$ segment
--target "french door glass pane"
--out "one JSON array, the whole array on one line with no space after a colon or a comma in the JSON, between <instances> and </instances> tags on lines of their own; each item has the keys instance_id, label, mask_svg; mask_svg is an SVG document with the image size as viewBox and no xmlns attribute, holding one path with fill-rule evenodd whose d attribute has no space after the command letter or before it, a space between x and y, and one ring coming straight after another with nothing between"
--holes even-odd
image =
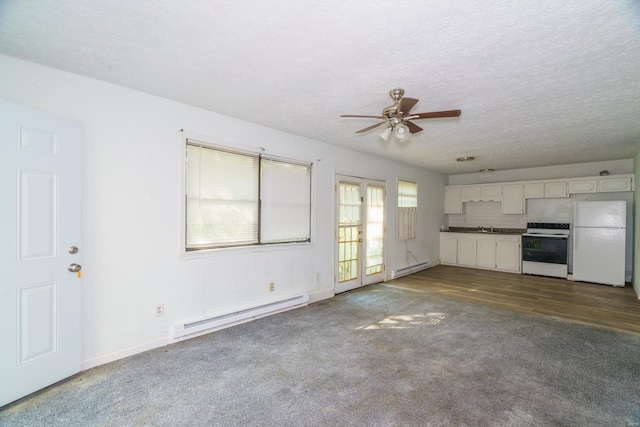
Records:
<instances>
[{"instance_id":1,"label":"french door glass pane","mask_svg":"<svg viewBox=\"0 0 640 427\"><path fill-rule=\"evenodd\" d=\"M359 253L358 249L360 234L360 207L361 203L360 186L353 184L340 183L339 188L339 218L338 241L338 281L343 282L359 278Z\"/></svg>"},{"instance_id":2,"label":"french door glass pane","mask_svg":"<svg viewBox=\"0 0 640 427\"><path fill-rule=\"evenodd\" d=\"M383 271L383 253L384 231L384 188L375 186L367 186L367 213L366 236L366 275L376 274Z\"/></svg>"}]
</instances>

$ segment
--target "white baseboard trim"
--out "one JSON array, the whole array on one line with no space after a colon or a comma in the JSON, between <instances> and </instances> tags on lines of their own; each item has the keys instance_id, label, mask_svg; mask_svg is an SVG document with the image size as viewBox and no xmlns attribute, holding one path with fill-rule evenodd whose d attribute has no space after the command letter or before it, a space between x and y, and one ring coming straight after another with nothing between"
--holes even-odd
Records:
<instances>
[{"instance_id":1,"label":"white baseboard trim","mask_svg":"<svg viewBox=\"0 0 640 427\"><path fill-rule=\"evenodd\" d=\"M310 293L309 294L309 303L312 303L320 301L326 299L334 297L335 295L334 289L330 288L316 292Z\"/></svg>"},{"instance_id":2,"label":"white baseboard trim","mask_svg":"<svg viewBox=\"0 0 640 427\"><path fill-rule=\"evenodd\" d=\"M82 371L121 359L140 353L167 345L171 343L171 341L168 336L165 338L121 350L93 358L84 360L81 363L81 369Z\"/></svg>"}]
</instances>

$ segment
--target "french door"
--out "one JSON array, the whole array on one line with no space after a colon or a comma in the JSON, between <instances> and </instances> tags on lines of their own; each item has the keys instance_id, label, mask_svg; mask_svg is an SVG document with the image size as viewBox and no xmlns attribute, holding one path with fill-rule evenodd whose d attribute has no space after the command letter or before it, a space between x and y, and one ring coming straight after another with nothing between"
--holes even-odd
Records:
<instances>
[{"instance_id":1,"label":"french door","mask_svg":"<svg viewBox=\"0 0 640 427\"><path fill-rule=\"evenodd\" d=\"M80 273L82 252L79 247L81 239L81 124L76 121L0 100L0 213L0 335L3 339L0 354L0 407L76 373L81 368L80 325L81 300Z\"/></svg>"},{"instance_id":2,"label":"french door","mask_svg":"<svg viewBox=\"0 0 640 427\"><path fill-rule=\"evenodd\" d=\"M336 189L337 222L336 231L335 292L340 293L362 286L383 281L385 276L385 257L384 253L385 231L385 182L354 177L338 175Z\"/></svg>"}]
</instances>

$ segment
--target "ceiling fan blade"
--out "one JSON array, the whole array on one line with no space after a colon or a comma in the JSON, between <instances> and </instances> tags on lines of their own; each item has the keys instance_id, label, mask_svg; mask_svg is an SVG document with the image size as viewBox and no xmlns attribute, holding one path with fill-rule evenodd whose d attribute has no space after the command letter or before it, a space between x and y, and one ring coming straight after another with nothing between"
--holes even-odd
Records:
<instances>
[{"instance_id":1,"label":"ceiling fan blade","mask_svg":"<svg viewBox=\"0 0 640 427\"><path fill-rule=\"evenodd\" d=\"M446 110L448 111L428 112L412 114L406 119L419 119L440 118L453 117L457 117L461 115L461 110Z\"/></svg>"},{"instance_id":2,"label":"ceiling fan blade","mask_svg":"<svg viewBox=\"0 0 640 427\"><path fill-rule=\"evenodd\" d=\"M384 121L359 130L355 132L358 133L363 133L373 129L383 124L386 124L387 122L388 121Z\"/></svg>"},{"instance_id":3,"label":"ceiling fan blade","mask_svg":"<svg viewBox=\"0 0 640 427\"><path fill-rule=\"evenodd\" d=\"M362 115L342 115L339 117L356 118L372 118L381 119L385 119L385 117L381 116Z\"/></svg>"},{"instance_id":4,"label":"ceiling fan blade","mask_svg":"<svg viewBox=\"0 0 640 427\"><path fill-rule=\"evenodd\" d=\"M411 134L414 134L419 132L423 130L422 128L415 124L409 121L404 121L404 124L408 127Z\"/></svg>"},{"instance_id":5,"label":"ceiling fan blade","mask_svg":"<svg viewBox=\"0 0 640 427\"><path fill-rule=\"evenodd\" d=\"M404 115L408 115L409 111L420 101L418 99L410 98L402 98L398 106L398 111L402 113Z\"/></svg>"}]
</instances>

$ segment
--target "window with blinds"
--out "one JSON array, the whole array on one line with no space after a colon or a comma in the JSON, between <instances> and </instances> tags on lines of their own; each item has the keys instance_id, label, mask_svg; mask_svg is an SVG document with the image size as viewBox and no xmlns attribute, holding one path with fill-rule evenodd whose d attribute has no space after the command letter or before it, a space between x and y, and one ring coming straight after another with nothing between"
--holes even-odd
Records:
<instances>
[{"instance_id":1,"label":"window with blinds","mask_svg":"<svg viewBox=\"0 0 640 427\"><path fill-rule=\"evenodd\" d=\"M398 200L397 223L397 240L407 240L417 238L417 210L418 202L417 183L414 182L398 180Z\"/></svg>"},{"instance_id":2,"label":"window with blinds","mask_svg":"<svg viewBox=\"0 0 640 427\"><path fill-rule=\"evenodd\" d=\"M226 150L188 139L186 154L186 217L185 249L189 251L225 247L310 241L311 207L311 165L249 153Z\"/></svg>"}]
</instances>

